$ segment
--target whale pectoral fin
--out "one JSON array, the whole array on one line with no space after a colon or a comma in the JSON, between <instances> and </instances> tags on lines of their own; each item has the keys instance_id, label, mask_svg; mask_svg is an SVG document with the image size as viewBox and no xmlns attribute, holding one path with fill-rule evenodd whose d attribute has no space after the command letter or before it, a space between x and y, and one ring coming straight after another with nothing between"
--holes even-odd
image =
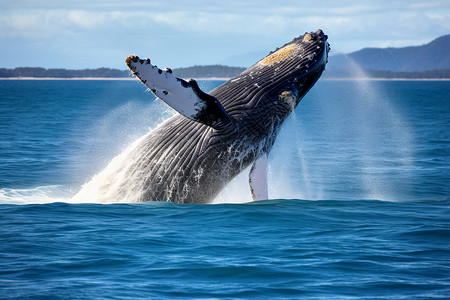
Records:
<instances>
[{"instance_id":1,"label":"whale pectoral fin","mask_svg":"<svg viewBox=\"0 0 450 300\"><path fill-rule=\"evenodd\" d=\"M201 91L196 81L192 79L188 81L175 77L170 69L166 69L162 70L151 64L150 59L141 59L136 56L129 56L126 60L127 65L133 73L136 76L159 98L178 112L188 118L201 123L212 127L219 130L231 122L231 119L220 103L215 97Z\"/></svg>"},{"instance_id":2,"label":"whale pectoral fin","mask_svg":"<svg viewBox=\"0 0 450 300\"><path fill-rule=\"evenodd\" d=\"M260 200L264 200L268 199L268 195L267 172L267 154L263 154L254 162L251 168L249 175L249 182L252 195L254 201Z\"/></svg>"}]
</instances>

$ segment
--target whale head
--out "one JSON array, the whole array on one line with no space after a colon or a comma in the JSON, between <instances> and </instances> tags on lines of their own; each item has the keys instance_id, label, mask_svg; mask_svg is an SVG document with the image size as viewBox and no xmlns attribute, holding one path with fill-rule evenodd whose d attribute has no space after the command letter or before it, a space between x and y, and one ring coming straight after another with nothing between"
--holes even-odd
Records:
<instances>
[{"instance_id":1,"label":"whale head","mask_svg":"<svg viewBox=\"0 0 450 300\"><path fill-rule=\"evenodd\" d=\"M328 37L320 29L314 32L306 33L294 39L290 42L270 53L252 66L230 81L240 86L245 90L244 94L246 99L241 99L234 103L242 105L251 115L251 111L258 111L259 124L255 124L259 129L265 131L270 127L278 125L294 110L304 96L318 80L324 70L328 60L329 44L327 40Z\"/></svg>"},{"instance_id":2,"label":"whale head","mask_svg":"<svg viewBox=\"0 0 450 300\"><path fill-rule=\"evenodd\" d=\"M302 98L310 89L320 77L328 60L329 44L327 40L328 37L320 29L315 32L306 33L296 38L290 42L270 53L250 68L250 70L259 74L258 79L264 85L267 92L266 96L269 98L277 98L282 100L288 104L288 109L292 111L298 104Z\"/></svg>"}]
</instances>

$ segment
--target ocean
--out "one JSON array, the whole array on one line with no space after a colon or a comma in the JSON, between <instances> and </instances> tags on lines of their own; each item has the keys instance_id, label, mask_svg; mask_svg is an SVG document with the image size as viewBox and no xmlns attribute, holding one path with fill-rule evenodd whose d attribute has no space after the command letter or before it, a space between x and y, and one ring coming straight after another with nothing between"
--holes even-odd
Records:
<instances>
[{"instance_id":1,"label":"ocean","mask_svg":"<svg viewBox=\"0 0 450 300\"><path fill-rule=\"evenodd\" d=\"M304 98L293 114L285 123L269 156L269 200L252 202L246 171L233 180L210 205L187 205L162 202L128 203L125 198L109 204L95 203L95 198L76 203L70 198L133 142L175 113L147 92L142 84L133 80L0 80L0 298L5 299L450 299L450 81L320 80ZM201 89L210 90L224 81L200 81Z\"/></svg>"}]
</instances>

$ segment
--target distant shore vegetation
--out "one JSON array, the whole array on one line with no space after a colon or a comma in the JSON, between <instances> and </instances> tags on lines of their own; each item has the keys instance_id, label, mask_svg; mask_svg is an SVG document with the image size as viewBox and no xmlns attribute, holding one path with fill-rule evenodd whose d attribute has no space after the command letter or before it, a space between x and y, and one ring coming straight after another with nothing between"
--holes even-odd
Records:
<instances>
[{"instance_id":1,"label":"distant shore vegetation","mask_svg":"<svg viewBox=\"0 0 450 300\"><path fill-rule=\"evenodd\" d=\"M329 79L359 79L363 78L398 79L450 79L450 53L448 49L450 45L450 34L439 37L425 45L396 48L366 48L347 54L337 54L329 57L329 62L322 77ZM132 78L131 71L105 68L77 70L36 68L32 67L22 67L13 69L0 68L0 78L118 78ZM234 67L223 65L204 65L173 69L174 75L181 78L212 79L221 79L232 78L246 69L242 67Z\"/></svg>"},{"instance_id":2,"label":"distant shore vegetation","mask_svg":"<svg viewBox=\"0 0 450 300\"><path fill-rule=\"evenodd\" d=\"M80 70L58 69L48 69L37 67L19 67L14 69L10 69L0 68L0 78L19 78L23 77L28 78L90 78L88 77L97 78L99 77L104 78L121 78L130 77L130 73L127 71L115 69L106 68L88 69Z\"/></svg>"},{"instance_id":3,"label":"distant shore vegetation","mask_svg":"<svg viewBox=\"0 0 450 300\"><path fill-rule=\"evenodd\" d=\"M326 70L323 75L324 78L333 79L337 79L344 78L342 79L363 78L375 78L398 79L450 79L450 70L437 70L410 72L381 71L375 70L363 70L356 72L345 70Z\"/></svg>"},{"instance_id":4,"label":"distant shore vegetation","mask_svg":"<svg viewBox=\"0 0 450 300\"><path fill-rule=\"evenodd\" d=\"M21 67L12 69L0 68L0 78L97 78L132 78L130 71L124 70L104 68L76 70L62 69L48 69L36 67ZM342 70L326 70L323 77L330 79L342 79L361 78L362 73L364 77L371 78L402 79L450 79L450 70L436 70L416 72L401 72L389 71L363 70L357 74L350 71ZM232 78L246 69L239 67L233 67L221 65L207 65L205 66L195 66L191 67L174 69L173 72L177 77L184 78L197 78L201 79L216 78Z\"/></svg>"},{"instance_id":5,"label":"distant shore vegetation","mask_svg":"<svg viewBox=\"0 0 450 300\"><path fill-rule=\"evenodd\" d=\"M62 69L48 69L37 67L21 67L12 69L0 68L0 78L132 78L131 72L128 70L122 70L106 68L76 70ZM232 67L220 65L208 65L204 66L197 66L173 69L174 75L181 78L230 78L235 76L245 70L247 68L237 67Z\"/></svg>"}]
</instances>

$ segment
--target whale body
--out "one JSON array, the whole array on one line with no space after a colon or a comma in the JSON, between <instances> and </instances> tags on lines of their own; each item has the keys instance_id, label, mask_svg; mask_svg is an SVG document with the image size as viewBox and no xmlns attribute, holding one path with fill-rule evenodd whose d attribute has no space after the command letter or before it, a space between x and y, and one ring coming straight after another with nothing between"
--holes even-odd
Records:
<instances>
[{"instance_id":1,"label":"whale body","mask_svg":"<svg viewBox=\"0 0 450 300\"><path fill-rule=\"evenodd\" d=\"M329 46L326 35L320 29L315 32L305 33L271 53L240 74L208 93L203 93L193 79L188 81L175 77L170 69L162 70L151 64L150 59L141 59L137 56L130 56L125 60L128 67L152 92L179 113L171 118L143 137L124 153L120 159L122 165L117 167L117 157L105 171L103 175L99 174L78 193L78 197L95 194L101 202L109 197L125 199L130 202L157 201L167 201L179 203L210 203L227 183L250 165L249 183L254 200L268 199L267 184L267 156L273 145L281 125L319 78L324 70L328 59Z\"/></svg>"}]
</instances>

